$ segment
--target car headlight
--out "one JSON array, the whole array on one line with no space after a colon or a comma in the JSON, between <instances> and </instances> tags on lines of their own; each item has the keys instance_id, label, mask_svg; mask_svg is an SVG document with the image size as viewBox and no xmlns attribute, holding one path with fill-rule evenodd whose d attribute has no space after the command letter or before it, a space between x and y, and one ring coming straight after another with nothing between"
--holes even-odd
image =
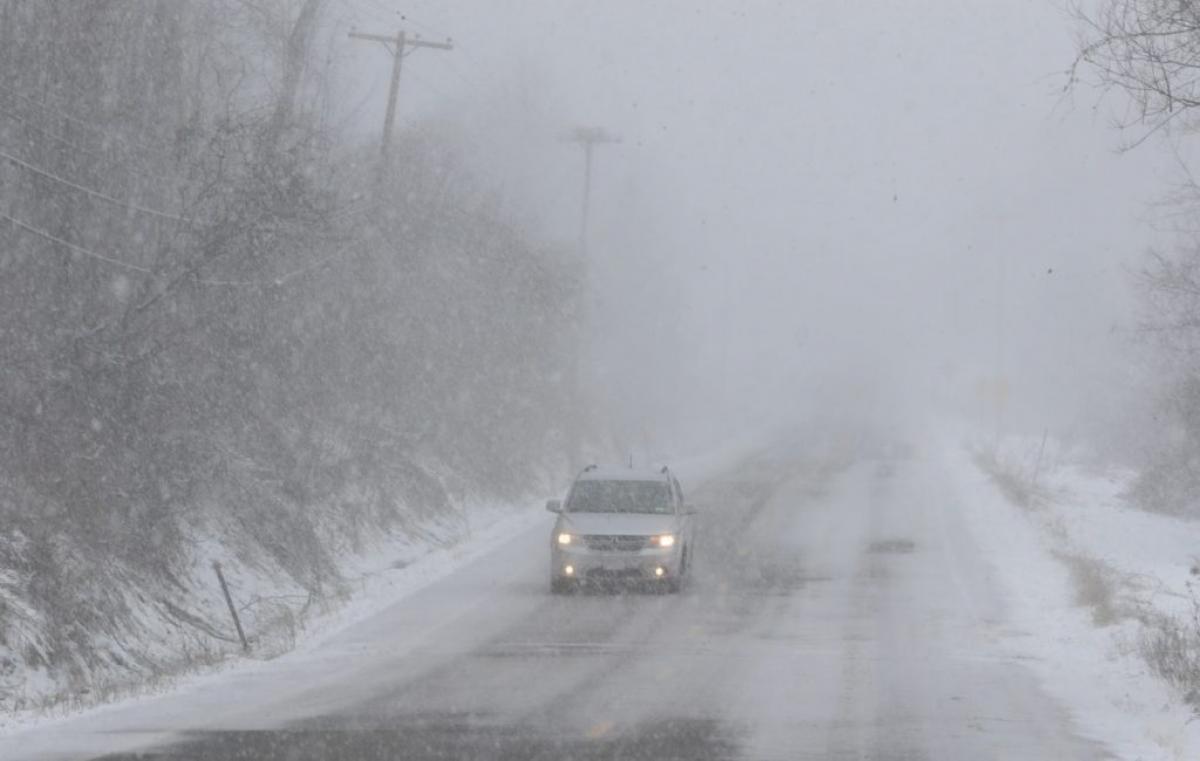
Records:
<instances>
[{"instance_id":1,"label":"car headlight","mask_svg":"<svg viewBox=\"0 0 1200 761\"><path fill-rule=\"evenodd\" d=\"M676 539L675 535L671 534L662 535L651 537L650 543L652 547L667 548L674 546Z\"/></svg>"},{"instance_id":2,"label":"car headlight","mask_svg":"<svg viewBox=\"0 0 1200 761\"><path fill-rule=\"evenodd\" d=\"M557 537L557 543L561 546L570 545L573 539L572 535L564 532L565 533L559 533Z\"/></svg>"}]
</instances>

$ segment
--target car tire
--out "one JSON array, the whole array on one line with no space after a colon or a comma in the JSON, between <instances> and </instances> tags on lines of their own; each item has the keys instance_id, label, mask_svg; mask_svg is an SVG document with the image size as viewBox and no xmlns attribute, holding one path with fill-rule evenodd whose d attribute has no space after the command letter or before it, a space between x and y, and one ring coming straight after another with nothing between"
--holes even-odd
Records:
<instances>
[{"instance_id":1,"label":"car tire","mask_svg":"<svg viewBox=\"0 0 1200 761\"><path fill-rule=\"evenodd\" d=\"M666 587L667 593L676 594L680 593L688 577L690 556L689 555L688 549L685 545L681 555L678 575L673 577L667 581Z\"/></svg>"},{"instance_id":2,"label":"car tire","mask_svg":"<svg viewBox=\"0 0 1200 761\"><path fill-rule=\"evenodd\" d=\"M556 577L550 580L550 593L556 595L561 595L568 594L572 589L570 580Z\"/></svg>"}]
</instances>

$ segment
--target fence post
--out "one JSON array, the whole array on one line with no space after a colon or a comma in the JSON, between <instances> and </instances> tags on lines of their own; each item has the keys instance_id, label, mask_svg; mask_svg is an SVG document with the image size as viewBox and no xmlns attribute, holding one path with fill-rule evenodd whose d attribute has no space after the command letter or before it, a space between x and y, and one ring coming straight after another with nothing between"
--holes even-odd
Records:
<instances>
[{"instance_id":1,"label":"fence post","mask_svg":"<svg viewBox=\"0 0 1200 761\"><path fill-rule=\"evenodd\" d=\"M250 649L234 604L227 584L222 572L220 563L214 560L213 567L216 574L231 616L232 618L244 652L249 653Z\"/></svg>"}]
</instances>

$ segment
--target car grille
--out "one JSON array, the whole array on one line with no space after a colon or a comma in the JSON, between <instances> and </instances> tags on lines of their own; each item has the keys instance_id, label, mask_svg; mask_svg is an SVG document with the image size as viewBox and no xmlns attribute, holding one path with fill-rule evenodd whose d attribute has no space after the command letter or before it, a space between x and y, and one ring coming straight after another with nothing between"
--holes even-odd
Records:
<instances>
[{"instance_id":1,"label":"car grille","mask_svg":"<svg viewBox=\"0 0 1200 761\"><path fill-rule=\"evenodd\" d=\"M583 538L588 549L604 551L638 551L648 546L649 537L641 536L615 535L588 535Z\"/></svg>"},{"instance_id":2,"label":"car grille","mask_svg":"<svg viewBox=\"0 0 1200 761\"><path fill-rule=\"evenodd\" d=\"M586 578L597 581L615 581L635 579L640 579L645 578L643 574L638 568L618 569L593 568L586 572Z\"/></svg>"}]
</instances>

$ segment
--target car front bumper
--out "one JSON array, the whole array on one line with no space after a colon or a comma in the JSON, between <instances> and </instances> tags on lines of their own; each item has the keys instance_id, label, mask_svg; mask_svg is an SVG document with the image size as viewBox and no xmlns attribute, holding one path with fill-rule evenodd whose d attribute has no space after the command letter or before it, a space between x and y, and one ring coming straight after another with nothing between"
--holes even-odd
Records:
<instances>
[{"instance_id":1,"label":"car front bumper","mask_svg":"<svg viewBox=\"0 0 1200 761\"><path fill-rule=\"evenodd\" d=\"M558 579L585 581L649 581L670 579L676 576L679 568L678 549L644 549L636 551L601 551L584 548L565 548L555 547L551 554L551 576Z\"/></svg>"}]
</instances>

